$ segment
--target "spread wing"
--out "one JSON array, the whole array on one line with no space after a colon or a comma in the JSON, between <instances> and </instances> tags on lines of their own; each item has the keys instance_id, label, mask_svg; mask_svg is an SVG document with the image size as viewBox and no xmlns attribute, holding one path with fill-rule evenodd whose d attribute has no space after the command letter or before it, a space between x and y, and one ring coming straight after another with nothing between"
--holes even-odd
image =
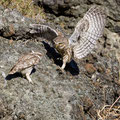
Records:
<instances>
[{"instance_id":1,"label":"spread wing","mask_svg":"<svg viewBox=\"0 0 120 120\"><path fill-rule=\"evenodd\" d=\"M37 36L42 37L49 40L52 40L58 36L58 35L57 31L50 27L50 26L39 24L30 24L30 30L31 28L30 33Z\"/></svg>"},{"instance_id":2,"label":"spread wing","mask_svg":"<svg viewBox=\"0 0 120 120\"><path fill-rule=\"evenodd\" d=\"M81 20L78 22L73 33L69 39L69 44L73 47L74 57L78 58L79 59L83 58L84 57L93 50L95 46L97 41L103 34L104 29L106 20L106 17L105 12L103 8L99 6L94 6L92 7L91 7Z\"/></svg>"}]
</instances>

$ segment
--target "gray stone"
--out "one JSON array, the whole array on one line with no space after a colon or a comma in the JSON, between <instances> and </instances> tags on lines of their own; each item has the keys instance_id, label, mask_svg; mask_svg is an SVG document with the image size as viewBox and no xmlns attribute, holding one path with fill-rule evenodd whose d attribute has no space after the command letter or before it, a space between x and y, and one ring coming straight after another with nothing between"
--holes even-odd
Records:
<instances>
[{"instance_id":1,"label":"gray stone","mask_svg":"<svg viewBox=\"0 0 120 120\"><path fill-rule=\"evenodd\" d=\"M23 16L18 12L15 10L5 9L1 7L0 12L0 34L5 37L8 38L18 39L23 38L27 38L29 37L27 33L29 32L29 24L35 21L31 19L29 19Z\"/></svg>"},{"instance_id":2,"label":"gray stone","mask_svg":"<svg viewBox=\"0 0 120 120\"><path fill-rule=\"evenodd\" d=\"M107 20L107 25L105 25L113 31L114 30L116 25L119 27L120 27L119 20L120 22L120 7L119 3L120 4L119 0L36 0L39 1L44 8L46 12L46 14L47 16L47 13L51 13L51 17L48 17L47 19L51 18L50 19L52 23L54 21L54 17L52 21L51 19L53 15L54 16L55 15L58 19L62 14L62 16L70 18L73 17L77 20L76 21L75 23L79 21L80 19L91 6L92 5L96 4L99 5L104 6L106 9L106 13L108 17ZM68 27L69 25L72 21L73 20L68 20L70 21L65 21L66 25L65 23L65 29L72 29ZM65 19L63 18L60 22L64 20Z\"/></svg>"},{"instance_id":3,"label":"gray stone","mask_svg":"<svg viewBox=\"0 0 120 120\"><path fill-rule=\"evenodd\" d=\"M35 22L34 20L24 17L19 13L15 10L11 10L0 7L0 57L0 120L20 120L18 119L26 120L89 120L98 119L97 110L101 110L105 104L111 105L117 98L119 96L120 90L119 91L120 79L119 75L120 73L120 47L120 38L119 34L113 32L109 29L105 29L104 35L98 42L97 47L94 51L84 58L80 60L76 59L66 66L65 73L64 75L58 70L58 66L63 62L56 58L59 58L58 54L55 54L49 45L45 44L44 42L49 43L45 40L41 39L37 41L33 39L30 39L29 31L28 27L30 23ZM29 84L25 78L18 74L12 76L6 81L3 76L5 72L6 76L10 70L18 59L22 54L30 52L31 50L40 52L44 55L40 62L36 67L36 71L30 75L31 77L34 83L35 84ZM54 14L54 17L63 22L64 21L69 28L71 30L77 21L77 16L82 17L83 13L87 10L90 5L94 3L98 4L102 3L108 4L108 1L104 2L105 1L98 2L98 0L93 1L71 0L71 2L68 0L64 0L61 5L60 0L57 3L62 6L62 4L68 5L74 7L70 9L78 9L80 13L69 18L68 16L69 10L68 11L65 16L57 17ZM94 66L96 70L90 74L88 74L85 68L86 64L90 64ZM23 40L28 41L26 44ZM116 22L112 18L113 23ZM50 2L53 4L54 0ZM113 29L113 26L109 27ZM6 82L7 84L5 88Z\"/></svg>"}]
</instances>

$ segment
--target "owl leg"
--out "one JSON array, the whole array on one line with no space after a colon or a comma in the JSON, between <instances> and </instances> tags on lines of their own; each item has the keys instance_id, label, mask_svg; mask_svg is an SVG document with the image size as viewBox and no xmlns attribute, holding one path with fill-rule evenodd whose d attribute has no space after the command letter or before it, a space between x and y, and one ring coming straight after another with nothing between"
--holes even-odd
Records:
<instances>
[{"instance_id":1,"label":"owl leg","mask_svg":"<svg viewBox=\"0 0 120 120\"><path fill-rule=\"evenodd\" d=\"M66 66L66 62L64 60L61 68L63 71L65 67Z\"/></svg>"},{"instance_id":2,"label":"owl leg","mask_svg":"<svg viewBox=\"0 0 120 120\"><path fill-rule=\"evenodd\" d=\"M65 55L63 58L63 63L61 67L58 67L60 71L61 69L62 73L66 74L65 73L64 68L65 68L67 61L68 63L68 57L69 59L68 55Z\"/></svg>"},{"instance_id":3,"label":"owl leg","mask_svg":"<svg viewBox=\"0 0 120 120\"><path fill-rule=\"evenodd\" d=\"M22 71L23 76L25 76L27 80L31 83L33 83L30 77L31 72L33 68L34 67L29 67L31 68L28 68Z\"/></svg>"},{"instance_id":4,"label":"owl leg","mask_svg":"<svg viewBox=\"0 0 120 120\"><path fill-rule=\"evenodd\" d=\"M30 79L30 74L28 73L25 74L27 80L31 83L33 84L33 82L31 78Z\"/></svg>"},{"instance_id":5,"label":"owl leg","mask_svg":"<svg viewBox=\"0 0 120 120\"><path fill-rule=\"evenodd\" d=\"M63 63L61 68L63 71L65 67L67 62L68 62L68 55L65 55L63 58Z\"/></svg>"}]
</instances>

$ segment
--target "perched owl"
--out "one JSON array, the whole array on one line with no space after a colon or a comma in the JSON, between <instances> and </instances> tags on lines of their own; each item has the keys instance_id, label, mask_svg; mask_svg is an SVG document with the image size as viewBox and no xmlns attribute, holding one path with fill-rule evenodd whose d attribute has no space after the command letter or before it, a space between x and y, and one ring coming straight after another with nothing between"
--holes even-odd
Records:
<instances>
[{"instance_id":1,"label":"perched owl","mask_svg":"<svg viewBox=\"0 0 120 120\"><path fill-rule=\"evenodd\" d=\"M60 53L63 58L63 64L61 68L62 69L64 69L66 65L66 63L71 61L71 59L73 56L79 59L83 58L84 57L89 53L92 51L95 46L97 41L103 34L104 29L106 21L106 18L105 11L102 7L94 5L94 6L91 7L84 16L77 24L73 33L70 37L70 38L65 37L61 32L50 27L46 25L38 24L30 24L30 29L31 29L30 33L33 34L37 34L49 40L52 40L54 46L56 50Z\"/></svg>"},{"instance_id":2,"label":"perched owl","mask_svg":"<svg viewBox=\"0 0 120 120\"><path fill-rule=\"evenodd\" d=\"M23 73L21 74L26 77L27 80L31 83L32 83L32 81L30 77L30 75L32 71L36 64L37 65L38 64L41 58L42 54L40 52L36 52L32 51L32 52L27 54L20 57L17 62L10 71L9 74L13 74L17 72Z\"/></svg>"}]
</instances>

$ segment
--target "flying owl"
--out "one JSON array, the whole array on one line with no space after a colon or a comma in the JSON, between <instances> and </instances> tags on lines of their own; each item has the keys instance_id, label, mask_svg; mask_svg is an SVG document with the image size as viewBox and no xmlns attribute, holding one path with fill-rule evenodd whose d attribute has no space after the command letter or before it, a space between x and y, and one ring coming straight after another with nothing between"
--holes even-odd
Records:
<instances>
[{"instance_id":1,"label":"flying owl","mask_svg":"<svg viewBox=\"0 0 120 120\"><path fill-rule=\"evenodd\" d=\"M23 55L19 58L17 62L10 71L9 74L13 74L17 72L19 72L24 76L25 76L27 80L31 83L33 83L30 77L30 75L32 71L36 64L37 65L38 64L41 58L42 54L40 52L36 52L32 51L32 52L25 55Z\"/></svg>"},{"instance_id":2,"label":"flying owl","mask_svg":"<svg viewBox=\"0 0 120 120\"><path fill-rule=\"evenodd\" d=\"M30 33L34 35L35 34L40 35L40 36L45 38L48 40L52 40L52 42L55 48L61 55L63 59L63 63L61 68L63 71L65 67L67 62L70 62L73 56L74 57L80 59L84 57L94 49L97 41L103 34L104 29L106 21L106 18L105 11L102 7L95 5L88 10L84 16L77 24L73 33L69 38L65 37L63 33L58 30L56 30L50 27L50 26L39 24L30 24Z\"/></svg>"}]
</instances>

